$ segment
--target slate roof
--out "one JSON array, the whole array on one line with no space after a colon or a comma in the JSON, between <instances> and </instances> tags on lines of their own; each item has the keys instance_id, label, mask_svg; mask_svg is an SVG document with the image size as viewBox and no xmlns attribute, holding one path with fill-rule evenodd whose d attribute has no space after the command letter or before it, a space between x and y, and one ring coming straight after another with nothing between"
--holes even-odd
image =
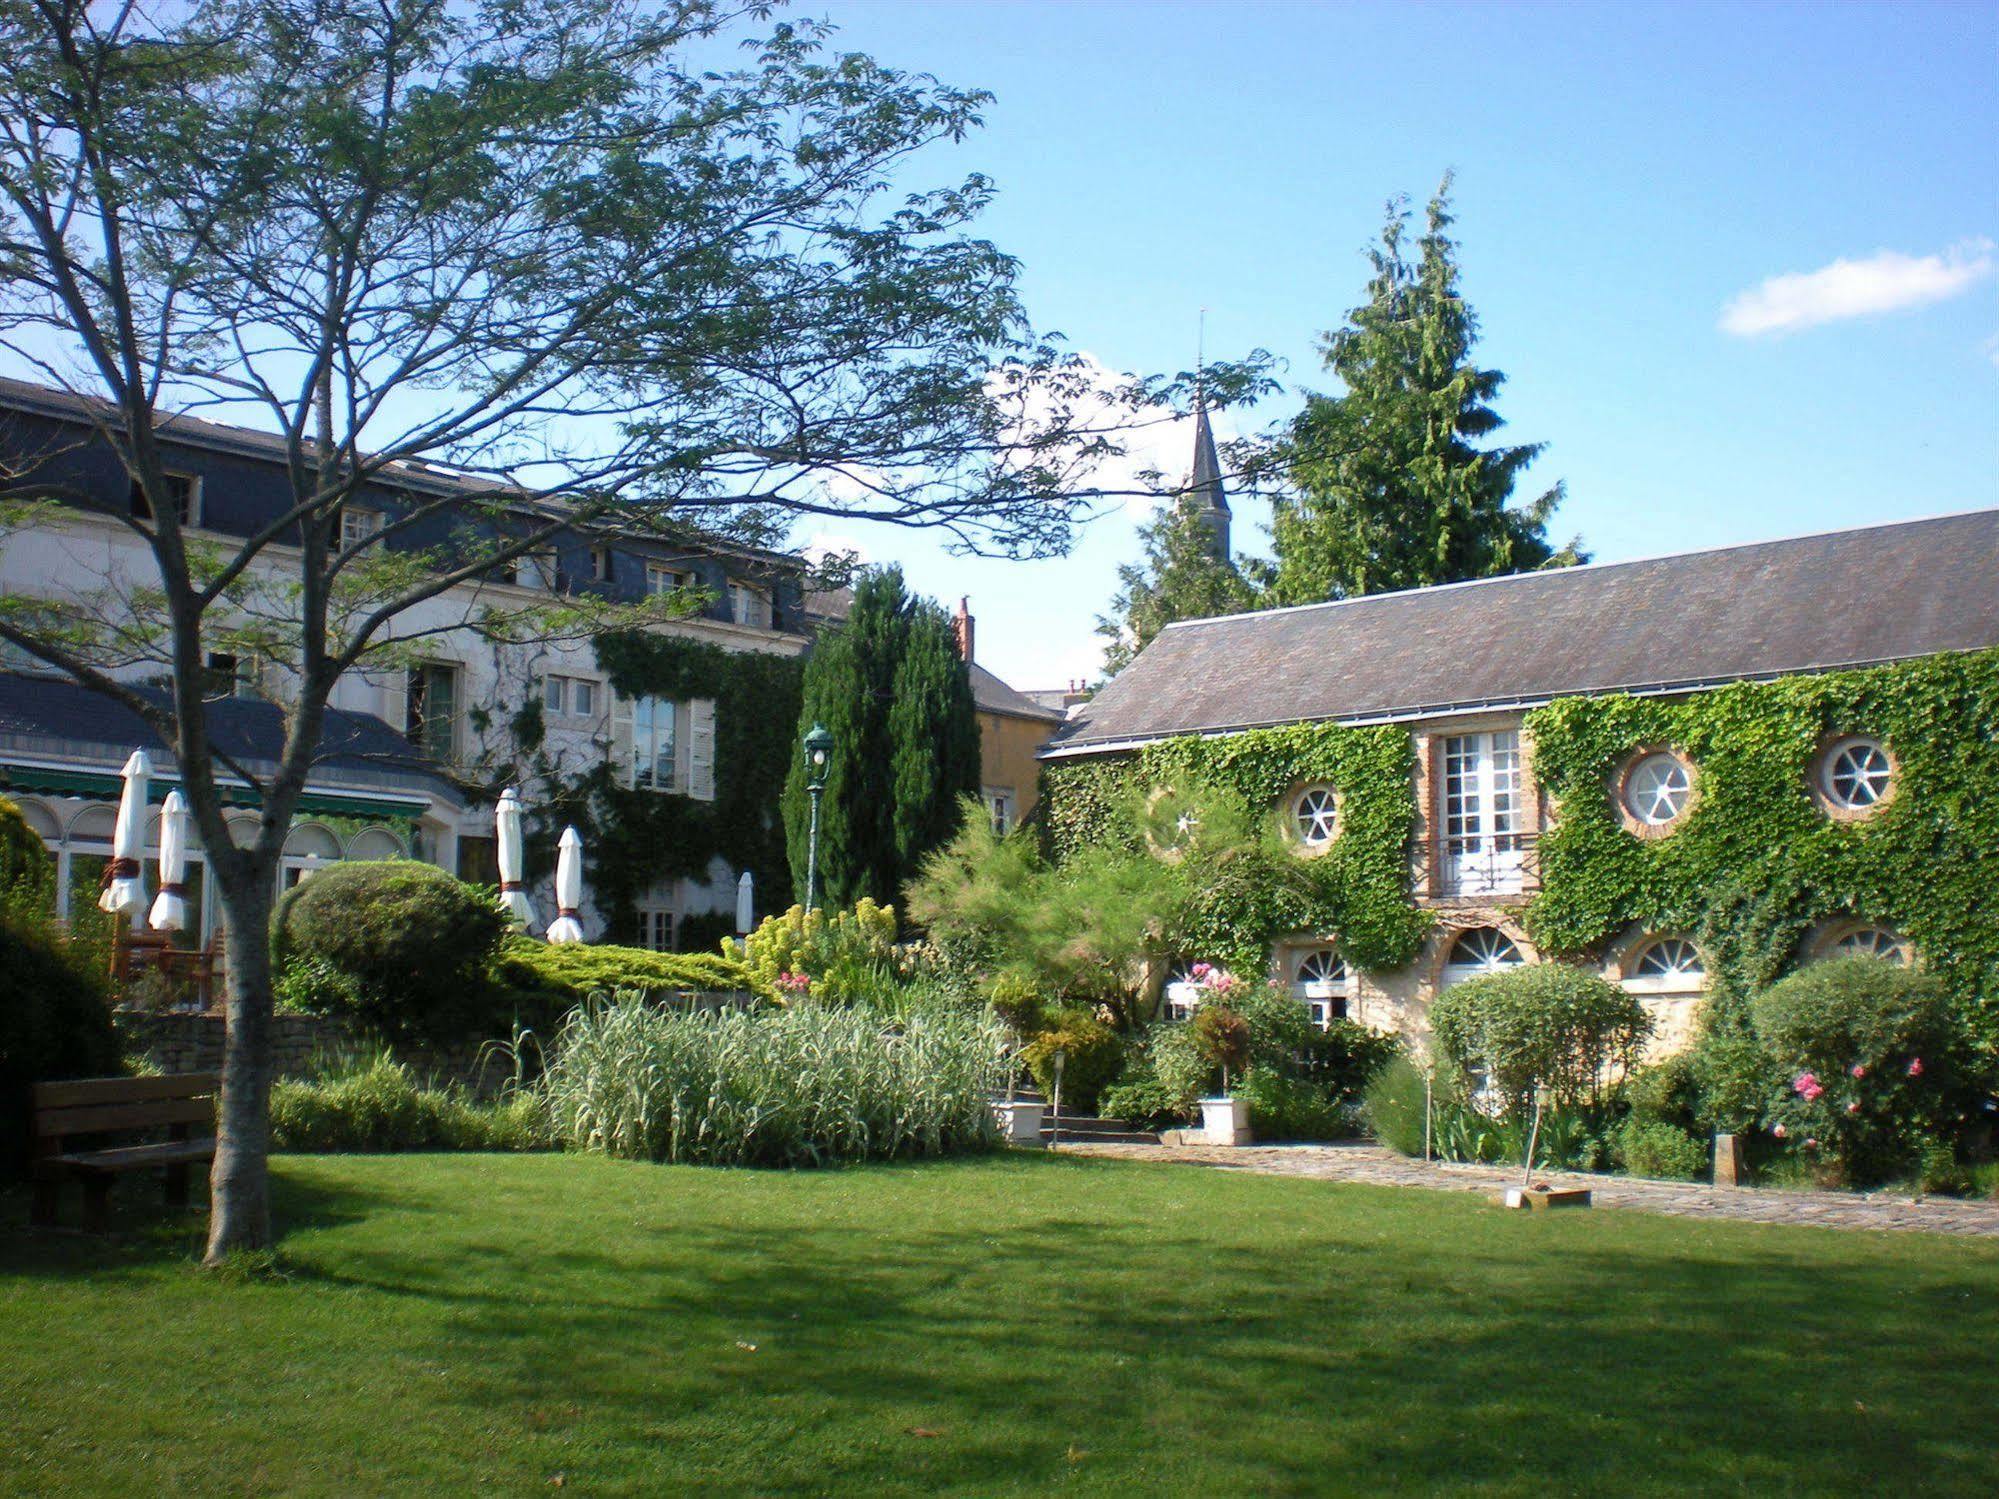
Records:
<instances>
[{"instance_id":1,"label":"slate roof","mask_svg":"<svg viewBox=\"0 0 1999 1499\"><path fill-rule=\"evenodd\" d=\"M1555 570L1171 625L1070 721L1045 754L1079 753L1170 735L1313 721L1363 722L1418 718L1488 706L1530 706L1561 696L1616 691L1673 692L1735 680L1865 665L1999 645L1999 510L1986 510L1650 559Z\"/></svg>"},{"instance_id":2,"label":"slate roof","mask_svg":"<svg viewBox=\"0 0 1999 1499\"><path fill-rule=\"evenodd\" d=\"M1062 721L1063 711L1043 706L1014 689L988 670L975 662L970 666L971 683L976 707L980 711L1020 717L1039 719L1053 723Z\"/></svg>"},{"instance_id":3,"label":"slate roof","mask_svg":"<svg viewBox=\"0 0 1999 1499\"><path fill-rule=\"evenodd\" d=\"M165 742L131 709L65 678L0 672L0 759L23 754L75 760L118 770L133 748L145 748L162 769L174 763ZM329 709L310 781L311 786L437 796L457 806L464 800L438 766L383 720L371 715ZM215 749L255 771L273 767L282 747L283 724L280 708L265 701L230 698L209 703L208 720ZM164 701L164 690L144 688L145 695Z\"/></svg>"}]
</instances>

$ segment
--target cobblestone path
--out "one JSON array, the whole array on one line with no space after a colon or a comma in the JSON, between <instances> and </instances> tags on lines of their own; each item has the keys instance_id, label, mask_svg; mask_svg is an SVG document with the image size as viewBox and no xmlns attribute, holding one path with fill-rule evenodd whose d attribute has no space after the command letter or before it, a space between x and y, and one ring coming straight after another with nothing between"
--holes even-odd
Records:
<instances>
[{"instance_id":1,"label":"cobblestone path","mask_svg":"<svg viewBox=\"0 0 1999 1499\"><path fill-rule=\"evenodd\" d=\"M1566 1173L1537 1173L1534 1180L1590 1188L1597 1206L1684 1216L1851 1229L1919 1231L1999 1237L1999 1202L1839 1192L1718 1188L1703 1184ZM1136 1160L1190 1164L1256 1173L1378 1185L1485 1192L1520 1183L1520 1172L1500 1167L1420 1162L1369 1144L1257 1145L1238 1147L1063 1143L1062 1152Z\"/></svg>"}]
</instances>

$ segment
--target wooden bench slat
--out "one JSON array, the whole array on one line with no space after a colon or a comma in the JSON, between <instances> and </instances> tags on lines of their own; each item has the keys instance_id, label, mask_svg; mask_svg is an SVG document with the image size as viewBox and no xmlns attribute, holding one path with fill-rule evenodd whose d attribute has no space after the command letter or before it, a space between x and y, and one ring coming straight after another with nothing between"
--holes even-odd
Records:
<instances>
[{"instance_id":1,"label":"wooden bench slat","mask_svg":"<svg viewBox=\"0 0 1999 1499\"><path fill-rule=\"evenodd\" d=\"M215 1117L215 1104L209 1099L165 1100L37 1111L34 1132L44 1138L58 1138L80 1134L178 1124L207 1123Z\"/></svg>"},{"instance_id":2,"label":"wooden bench slat","mask_svg":"<svg viewBox=\"0 0 1999 1499\"><path fill-rule=\"evenodd\" d=\"M47 1157L35 1162L36 1174L44 1176L69 1174L114 1173L211 1159L215 1153L216 1141L210 1137L196 1140L167 1142Z\"/></svg>"},{"instance_id":3,"label":"wooden bench slat","mask_svg":"<svg viewBox=\"0 0 1999 1499\"><path fill-rule=\"evenodd\" d=\"M82 1079L37 1083L33 1089L33 1105L39 1109L71 1108L89 1105L200 1097L219 1092L220 1076L214 1073L186 1073L160 1076Z\"/></svg>"}]
</instances>

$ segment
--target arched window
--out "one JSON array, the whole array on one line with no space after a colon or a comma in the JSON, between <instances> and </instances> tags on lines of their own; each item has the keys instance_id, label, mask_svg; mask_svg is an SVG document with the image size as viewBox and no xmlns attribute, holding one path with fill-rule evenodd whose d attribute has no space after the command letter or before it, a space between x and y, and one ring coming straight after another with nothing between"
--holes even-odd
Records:
<instances>
[{"instance_id":1,"label":"arched window","mask_svg":"<svg viewBox=\"0 0 1999 1499\"><path fill-rule=\"evenodd\" d=\"M1889 928L1875 924L1863 924L1844 932L1830 945L1829 957L1870 957L1905 966L1910 962L1910 952L1907 943Z\"/></svg>"},{"instance_id":2,"label":"arched window","mask_svg":"<svg viewBox=\"0 0 1999 1499\"><path fill-rule=\"evenodd\" d=\"M1704 987L1706 976L1704 961L1695 945L1685 937L1668 936L1652 939L1639 947L1628 966L1625 986L1634 992L1682 994L1697 993Z\"/></svg>"},{"instance_id":3,"label":"arched window","mask_svg":"<svg viewBox=\"0 0 1999 1499\"><path fill-rule=\"evenodd\" d=\"M1297 964L1293 993L1305 1005L1314 1022L1324 1029L1332 1020L1348 1018L1351 993L1350 973L1343 959L1330 946L1307 951Z\"/></svg>"},{"instance_id":4,"label":"arched window","mask_svg":"<svg viewBox=\"0 0 1999 1499\"><path fill-rule=\"evenodd\" d=\"M1444 986L1522 965L1525 960L1516 943L1497 927L1480 927L1466 930L1458 936L1448 955L1443 976Z\"/></svg>"}]
</instances>

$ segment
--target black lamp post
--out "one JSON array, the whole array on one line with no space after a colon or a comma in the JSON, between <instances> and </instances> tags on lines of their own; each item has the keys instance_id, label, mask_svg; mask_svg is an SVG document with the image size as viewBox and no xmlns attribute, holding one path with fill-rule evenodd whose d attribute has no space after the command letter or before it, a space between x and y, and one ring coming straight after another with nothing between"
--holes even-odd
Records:
<instances>
[{"instance_id":1,"label":"black lamp post","mask_svg":"<svg viewBox=\"0 0 1999 1499\"><path fill-rule=\"evenodd\" d=\"M816 873L821 800L830 768L830 757L834 742L832 734L821 725L815 724L804 737L803 744L807 765L807 787L810 800L810 825L808 847L808 864L805 908L808 913L815 908L817 893Z\"/></svg>"}]
</instances>

